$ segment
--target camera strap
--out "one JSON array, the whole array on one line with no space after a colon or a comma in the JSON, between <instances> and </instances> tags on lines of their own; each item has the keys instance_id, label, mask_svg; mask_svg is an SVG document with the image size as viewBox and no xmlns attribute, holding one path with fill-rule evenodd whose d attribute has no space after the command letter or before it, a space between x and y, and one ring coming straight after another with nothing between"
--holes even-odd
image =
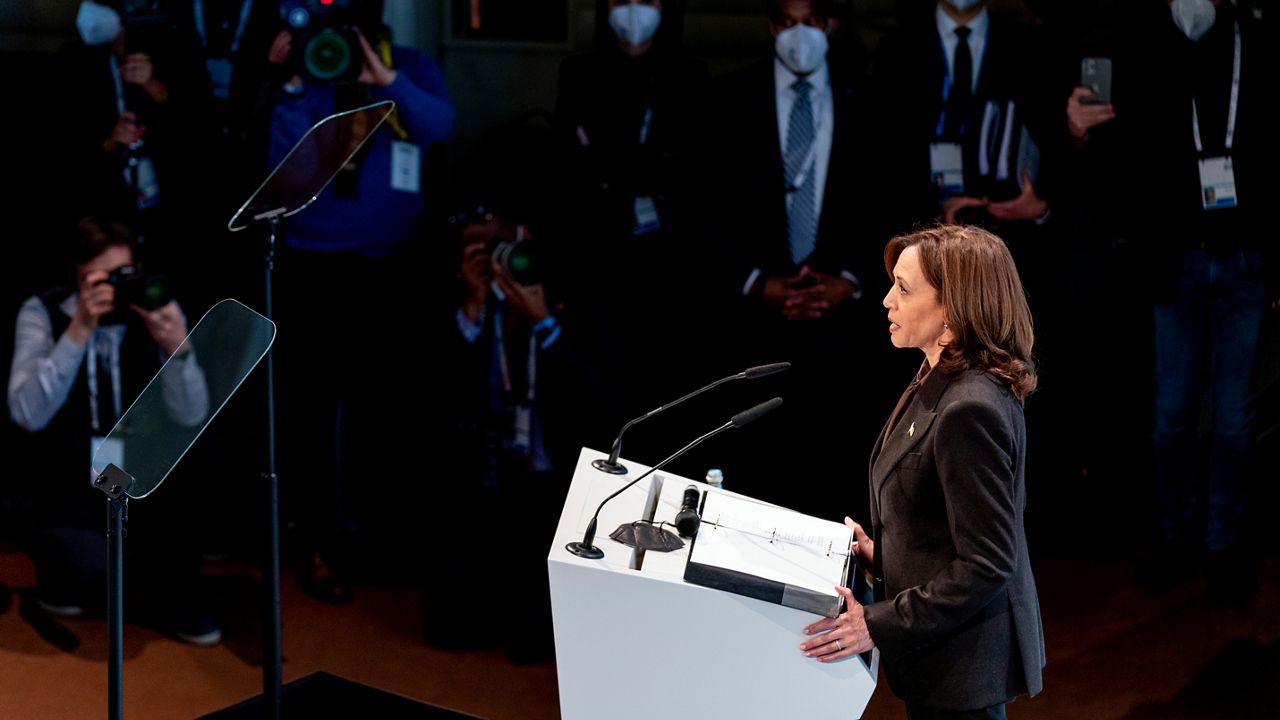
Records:
<instances>
[{"instance_id":1,"label":"camera strap","mask_svg":"<svg viewBox=\"0 0 1280 720\"><path fill-rule=\"evenodd\" d=\"M134 195L137 209L145 209L158 202L159 184L154 164L149 156L138 154L144 142L140 140L130 147L121 171L125 183ZM115 87L117 116L123 115L127 108L124 85L122 79L120 65L114 53L109 53L108 58Z\"/></svg>"},{"instance_id":2,"label":"camera strap","mask_svg":"<svg viewBox=\"0 0 1280 720\"><path fill-rule=\"evenodd\" d=\"M375 51L385 66L389 69L394 69L392 58L391 43L386 38L379 38L374 46ZM393 109L388 115L385 121L400 140L407 140L410 136L398 118L398 110Z\"/></svg>"},{"instance_id":3,"label":"camera strap","mask_svg":"<svg viewBox=\"0 0 1280 720\"><path fill-rule=\"evenodd\" d=\"M126 110L122 77L119 63L114 53L108 53L108 58L111 70L111 74L115 87L115 92L117 115L122 115Z\"/></svg>"},{"instance_id":4,"label":"camera strap","mask_svg":"<svg viewBox=\"0 0 1280 720\"><path fill-rule=\"evenodd\" d=\"M497 347L500 369L504 392L508 395L512 393L514 386L512 382L505 344L503 310L502 305L506 299L505 295L495 283L490 287L499 301L495 306L494 323L494 342ZM536 333L531 332L526 364L526 386L527 390L523 402L531 406L534 402L537 376L537 356L538 342Z\"/></svg>"},{"instance_id":5,"label":"camera strap","mask_svg":"<svg viewBox=\"0 0 1280 720\"><path fill-rule=\"evenodd\" d=\"M498 299L494 315L494 349L498 357L504 393L504 403L509 413L509 427L505 428L511 449L520 454L527 456L533 453L533 410L537 377L537 343L536 334L531 332L528 345L525 398L518 400L512 398L514 387L511 376L504 333L504 318L502 305L505 301L505 297L495 285L493 289Z\"/></svg>"},{"instance_id":6,"label":"camera strap","mask_svg":"<svg viewBox=\"0 0 1280 720\"><path fill-rule=\"evenodd\" d=\"M97 328L91 337L87 347L86 368L90 407L90 417L94 433L99 434L109 429L120 416L122 408L121 373L120 368L120 351L125 325L114 325ZM99 372L110 378L113 415L106 417L101 414Z\"/></svg>"}]
</instances>

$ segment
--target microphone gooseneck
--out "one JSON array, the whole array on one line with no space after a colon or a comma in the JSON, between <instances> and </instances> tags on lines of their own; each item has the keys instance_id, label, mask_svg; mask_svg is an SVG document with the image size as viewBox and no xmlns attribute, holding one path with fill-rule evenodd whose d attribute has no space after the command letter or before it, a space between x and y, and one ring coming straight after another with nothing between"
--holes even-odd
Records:
<instances>
[{"instance_id":1,"label":"microphone gooseneck","mask_svg":"<svg viewBox=\"0 0 1280 720\"><path fill-rule=\"evenodd\" d=\"M776 397L735 415L730 421L699 437L608 496L598 506L587 527L582 541L567 543L566 549L577 556L592 559L598 559L604 557L604 551L593 545L598 523L598 517L605 504L646 477L667 465L704 441L726 430L746 425L783 404L783 399Z\"/></svg>"},{"instance_id":2,"label":"microphone gooseneck","mask_svg":"<svg viewBox=\"0 0 1280 720\"><path fill-rule=\"evenodd\" d=\"M632 426L694 397L730 381L764 377L788 370L792 366L788 361L752 367L736 374L725 377L644 414L629 421L623 426L616 437L607 460L596 459L592 464L597 470L610 474L622 475L627 473L626 467L617 462L621 451L621 442L623 434Z\"/></svg>"}]
</instances>

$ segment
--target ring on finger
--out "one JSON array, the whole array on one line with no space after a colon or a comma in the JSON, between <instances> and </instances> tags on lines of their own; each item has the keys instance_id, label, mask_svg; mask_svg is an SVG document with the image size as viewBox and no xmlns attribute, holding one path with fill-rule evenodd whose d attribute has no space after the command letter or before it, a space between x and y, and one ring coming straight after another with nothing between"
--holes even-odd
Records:
<instances>
[{"instance_id":1,"label":"ring on finger","mask_svg":"<svg viewBox=\"0 0 1280 720\"><path fill-rule=\"evenodd\" d=\"M842 645L839 639L838 638L835 642L836 646L838 652L842 650Z\"/></svg>"}]
</instances>

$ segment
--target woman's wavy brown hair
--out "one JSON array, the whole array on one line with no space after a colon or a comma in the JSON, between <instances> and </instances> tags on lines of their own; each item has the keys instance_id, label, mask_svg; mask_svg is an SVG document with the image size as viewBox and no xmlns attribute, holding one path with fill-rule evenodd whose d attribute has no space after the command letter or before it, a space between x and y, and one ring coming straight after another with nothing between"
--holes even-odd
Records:
<instances>
[{"instance_id":1,"label":"woman's wavy brown hair","mask_svg":"<svg viewBox=\"0 0 1280 720\"><path fill-rule=\"evenodd\" d=\"M1016 266L1004 242L997 236L974 226L941 225L894 237L885 248L884 262L891 279L899 256L908 247L917 246L924 277L936 288L953 339L943 347L938 369L949 374L976 367L1000 378L1019 401L1024 402L1037 386L1037 375L1032 353L1034 338L1032 319Z\"/></svg>"}]
</instances>

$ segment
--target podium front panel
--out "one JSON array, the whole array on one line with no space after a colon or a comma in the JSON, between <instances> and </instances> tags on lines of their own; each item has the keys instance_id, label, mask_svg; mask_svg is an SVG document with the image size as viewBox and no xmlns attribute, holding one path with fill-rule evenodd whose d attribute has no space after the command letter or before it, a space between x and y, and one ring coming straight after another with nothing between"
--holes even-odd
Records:
<instances>
[{"instance_id":1,"label":"podium front panel","mask_svg":"<svg viewBox=\"0 0 1280 720\"><path fill-rule=\"evenodd\" d=\"M649 491L649 478L615 498L602 510L595 542L606 554L600 561L580 558L567 552L565 544L579 540L599 501L649 468L628 461L629 474L615 477L596 471L589 462L606 454L583 450L548 559L562 718L569 720L627 719L652 720L656 716L840 719L859 718L876 686L878 652L869 664L859 657L828 665L802 655L803 628L820 617L811 613L684 582L683 573L689 547L670 553L645 552L641 569L633 569L633 550L607 537L618 524L639 519ZM655 520L673 520L688 478L665 474Z\"/></svg>"}]
</instances>

